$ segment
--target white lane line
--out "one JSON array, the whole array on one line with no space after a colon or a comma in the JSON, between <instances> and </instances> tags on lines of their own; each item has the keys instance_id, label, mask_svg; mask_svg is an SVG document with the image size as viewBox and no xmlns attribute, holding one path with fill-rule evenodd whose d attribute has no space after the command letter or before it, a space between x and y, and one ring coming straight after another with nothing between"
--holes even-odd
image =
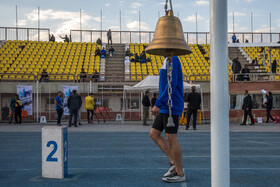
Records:
<instances>
[{"instance_id":1,"label":"white lane line","mask_svg":"<svg viewBox=\"0 0 280 187\"><path fill-rule=\"evenodd\" d=\"M67 168L70 170L165 170L169 168L167 168ZM8 168L0 168L0 171L34 171L41 170L41 168L38 169L34 168L16 168L12 169ZM280 170L280 168L230 168L230 170ZM211 168L183 168L186 170L211 170Z\"/></svg>"}]
</instances>

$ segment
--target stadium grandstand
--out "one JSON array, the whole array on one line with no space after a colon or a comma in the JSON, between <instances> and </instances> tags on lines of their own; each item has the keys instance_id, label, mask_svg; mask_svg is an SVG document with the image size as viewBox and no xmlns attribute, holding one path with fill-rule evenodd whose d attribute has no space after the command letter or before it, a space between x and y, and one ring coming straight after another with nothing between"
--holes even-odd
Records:
<instances>
[{"instance_id":1,"label":"stadium grandstand","mask_svg":"<svg viewBox=\"0 0 280 187\"><path fill-rule=\"evenodd\" d=\"M54 104L52 100L58 90L63 90L63 86L72 85L77 85L80 93L84 98L90 92L94 92L100 106L107 108L107 120L115 119L117 114L125 113L125 119L136 120L141 118L141 92L125 93L124 86L132 86L150 76L158 76L164 57L145 54L146 61L135 61L135 54L141 55L151 40L152 32L146 32L147 35L138 41L134 38L120 38L123 32L113 31L114 41L118 41L112 45L115 51L114 57L108 53L110 46L103 42L98 44L97 40L100 36L95 38L91 37L79 37L84 31L70 30L70 42L58 42L48 41L47 37L35 38L26 37L19 41L6 35L1 37L0 50L1 107L7 104L18 85L33 85L33 94L36 99L33 103L34 108L38 105L38 110L33 110L32 115L27 116L26 120L37 120L37 116L46 116L48 120L54 120ZM259 117L265 117L265 110L262 106L262 97L261 89L270 90L275 93L275 114L280 110L280 79L279 44L274 34L274 41L259 41L251 43L231 43L229 39L228 50L228 75L230 85L231 121L240 121L240 116L243 88L251 88L254 100L254 116ZM188 43L193 53L189 55L179 57L182 67L184 81L194 84L200 84L203 96L203 112L205 120L209 119L210 113L210 45L207 38L208 33L201 33L207 37L196 38ZM238 57L242 67L248 65L250 72L248 81L236 77L242 77L243 73L233 74L232 63ZM107 50L106 58L95 54L97 48ZM48 81L40 81L44 69L48 75ZM186 40L190 40L193 33L185 33ZM276 69L272 72L272 64L276 59ZM82 118L86 117L86 112L82 109ZM92 37L94 33L100 33L100 31L90 31ZM94 73L98 73L98 80L93 77ZM252 63L257 57L257 64ZM245 37L240 33L243 42ZM126 102L124 102L124 93L126 96ZM88 38L83 41L79 38ZM103 35L108 31L102 31ZM136 31L130 31L135 35ZM229 38L233 33L229 33Z\"/></svg>"}]
</instances>

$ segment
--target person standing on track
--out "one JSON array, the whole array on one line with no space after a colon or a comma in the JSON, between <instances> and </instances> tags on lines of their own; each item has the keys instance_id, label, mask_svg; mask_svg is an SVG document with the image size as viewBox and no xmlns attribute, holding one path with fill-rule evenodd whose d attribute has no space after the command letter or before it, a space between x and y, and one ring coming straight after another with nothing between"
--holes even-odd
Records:
<instances>
[{"instance_id":1,"label":"person standing on track","mask_svg":"<svg viewBox=\"0 0 280 187\"><path fill-rule=\"evenodd\" d=\"M184 106L183 80L182 70L180 62L177 56L172 57L173 63L172 76L172 80L171 84L172 88L172 103L173 101L172 110L172 116L175 127L167 127L168 119L169 115L168 98L168 87L167 66L168 65L167 59L164 61L160 71L159 90L159 96L154 106L151 111L153 115L156 115L156 118L154 122L151 130L150 135L154 142L156 143L169 159L171 165L167 173L164 174L162 179L163 181L172 183L185 181L185 175L183 170L182 161L182 153L177 137L178 128L179 124L179 117L182 114ZM161 135L163 130L165 130L166 138L165 140Z\"/></svg>"},{"instance_id":2,"label":"person standing on track","mask_svg":"<svg viewBox=\"0 0 280 187\"><path fill-rule=\"evenodd\" d=\"M144 126L148 126L147 121L147 120L149 113L149 108L151 105L149 97L150 92L149 91L148 89L145 93L145 95L144 95L142 100L143 110L143 116L144 114L143 119L143 124Z\"/></svg>"},{"instance_id":3,"label":"person standing on track","mask_svg":"<svg viewBox=\"0 0 280 187\"><path fill-rule=\"evenodd\" d=\"M266 123L269 123L269 118L273 120L273 123L276 123L276 120L272 117L270 113L273 107L273 98L271 90L270 92L269 90L266 94L266 96L267 100L265 104L266 104L267 118Z\"/></svg>"},{"instance_id":4,"label":"person standing on track","mask_svg":"<svg viewBox=\"0 0 280 187\"><path fill-rule=\"evenodd\" d=\"M94 109L94 104L95 104L94 102L93 93L90 93L85 99L85 109L87 110L87 114L88 124L93 123ZM90 118L90 114L91 112L91 116Z\"/></svg>"},{"instance_id":5,"label":"person standing on track","mask_svg":"<svg viewBox=\"0 0 280 187\"><path fill-rule=\"evenodd\" d=\"M188 94L187 99L186 101L190 104L188 104L187 121L186 130L188 130L190 122L191 116L192 114L193 116L193 130L196 130L196 126L197 112L200 107L201 101L201 97L199 93L195 92L196 88L195 86L192 86L192 92Z\"/></svg>"},{"instance_id":6,"label":"person standing on track","mask_svg":"<svg viewBox=\"0 0 280 187\"><path fill-rule=\"evenodd\" d=\"M68 127L71 127L72 123L72 119L74 115L74 126L77 127L78 127L77 123L78 117L78 112L82 105L82 101L81 96L77 94L77 90L73 90L71 95L69 97L67 103L67 107L69 108L70 112L69 123Z\"/></svg>"},{"instance_id":7,"label":"person standing on track","mask_svg":"<svg viewBox=\"0 0 280 187\"><path fill-rule=\"evenodd\" d=\"M58 95L55 99L56 110L57 112L57 125L60 126L61 126L61 119L63 112L63 105L62 96L62 92L60 91L59 90Z\"/></svg>"}]
</instances>

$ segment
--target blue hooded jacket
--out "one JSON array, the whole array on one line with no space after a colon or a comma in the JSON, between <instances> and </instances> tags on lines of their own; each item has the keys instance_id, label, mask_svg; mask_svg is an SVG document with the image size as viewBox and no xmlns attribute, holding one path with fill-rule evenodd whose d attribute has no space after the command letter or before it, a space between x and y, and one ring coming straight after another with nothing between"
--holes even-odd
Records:
<instances>
[{"instance_id":1,"label":"blue hooded jacket","mask_svg":"<svg viewBox=\"0 0 280 187\"><path fill-rule=\"evenodd\" d=\"M173 102L172 111L172 115L176 115L181 116L183 111L184 105L184 98L183 93L184 95L183 84L183 80L182 69L181 64L177 56L173 56L175 57L172 57L173 66L172 75L172 80L171 84L172 88L172 104ZM168 99L168 87L167 66L167 62L165 59L162 66L160 71L159 88L159 96L156 102L155 106L156 106L160 109L160 113L169 114Z\"/></svg>"}]
</instances>

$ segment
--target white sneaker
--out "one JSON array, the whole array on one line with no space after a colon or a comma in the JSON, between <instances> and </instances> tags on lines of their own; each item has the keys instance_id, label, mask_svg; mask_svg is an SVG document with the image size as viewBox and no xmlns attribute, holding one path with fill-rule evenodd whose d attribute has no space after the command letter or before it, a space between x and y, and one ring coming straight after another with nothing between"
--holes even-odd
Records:
<instances>
[{"instance_id":1,"label":"white sneaker","mask_svg":"<svg viewBox=\"0 0 280 187\"><path fill-rule=\"evenodd\" d=\"M178 176L177 173L175 176L171 177L165 177L161 179L165 182L172 183L182 182L185 182L185 175L181 177L182 176Z\"/></svg>"},{"instance_id":2,"label":"white sneaker","mask_svg":"<svg viewBox=\"0 0 280 187\"><path fill-rule=\"evenodd\" d=\"M171 166L168 171L168 172L163 175L165 177L172 177L176 175L176 169L174 165L171 165Z\"/></svg>"}]
</instances>

